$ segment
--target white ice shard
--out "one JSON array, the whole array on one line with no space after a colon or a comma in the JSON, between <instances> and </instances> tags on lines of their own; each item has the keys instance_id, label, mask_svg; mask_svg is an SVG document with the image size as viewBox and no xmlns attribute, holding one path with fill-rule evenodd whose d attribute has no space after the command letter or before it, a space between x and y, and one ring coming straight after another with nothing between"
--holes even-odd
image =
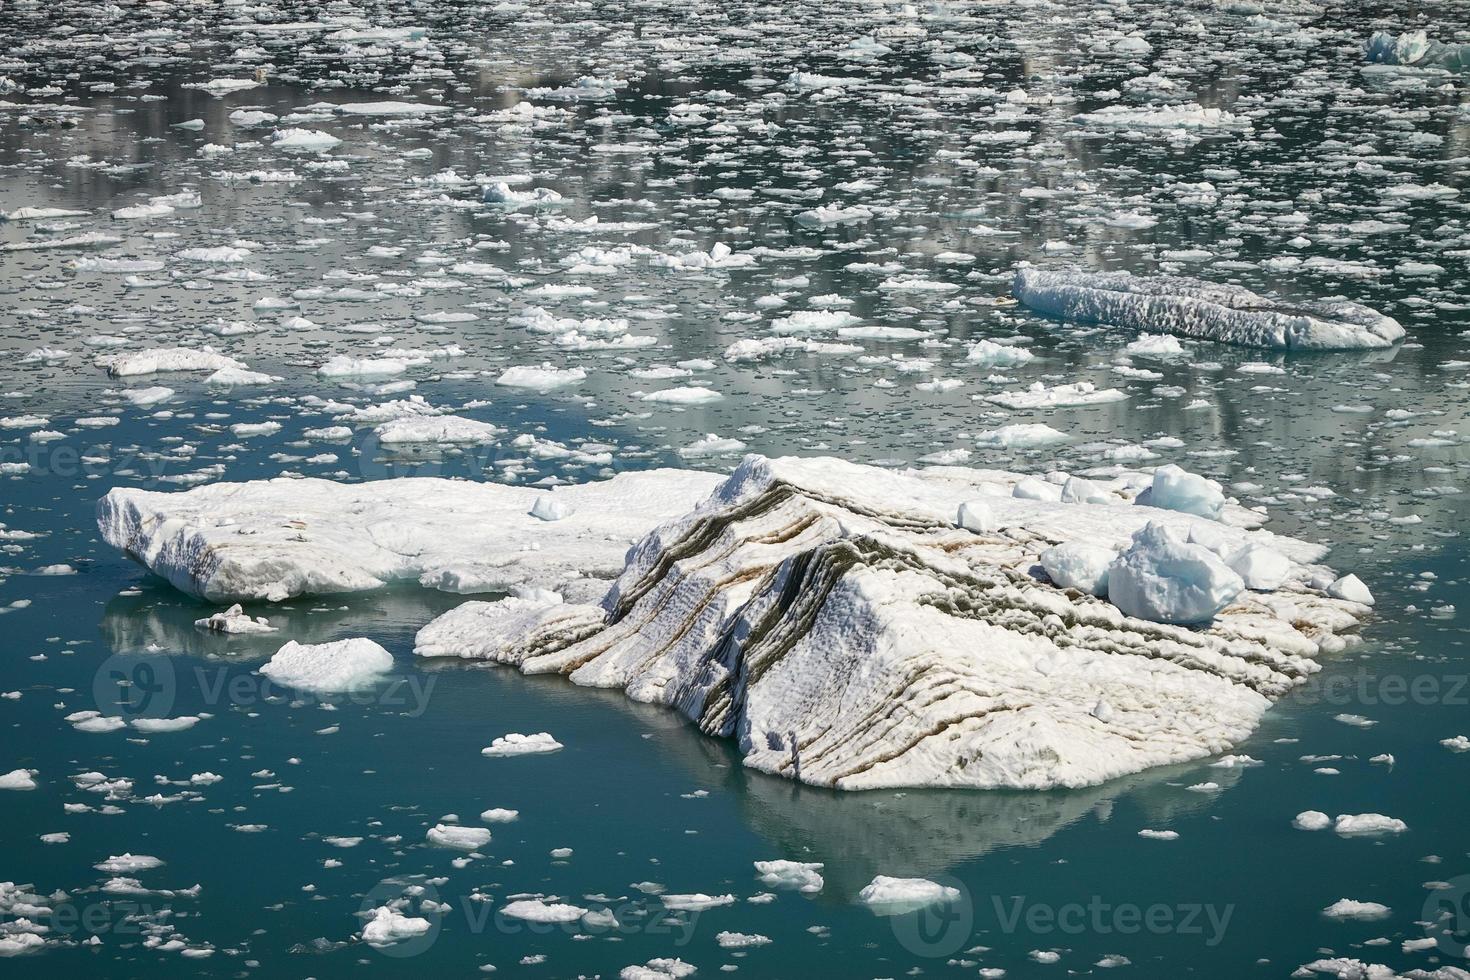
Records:
<instances>
[{"instance_id":1,"label":"white ice shard","mask_svg":"<svg viewBox=\"0 0 1470 980\"><path fill-rule=\"evenodd\" d=\"M1142 277L1123 272L1095 272L1077 269L1062 270L1028 267L1017 271L1012 287L1017 300L1040 313L1059 318L1114 325L1143 332L1164 333L1247 346L1286 350L1374 349L1388 347L1402 339L1405 332L1396 320L1360 304L1344 301L1290 304L1260 296L1242 287L1174 276Z\"/></svg>"},{"instance_id":2,"label":"white ice shard","mask_svg":"<svg viewBox=\"0 0 1470 980\"><path fill-rule=\"evenodd\" d=\"M1269 704L1318 669L1313 657L1370 613L1363 604L1329 597L1306 583L1331 579L1317 546L1233 525L1249 513L1227 505L1222 523L1130 503L1127 479L1098 485L1118 503L1065 503L995 494L1022 479L1014 474L946 467L896 472L829 459L769 459L751 456L693 512L656 529L629 553L626 571L598 605L523 600L515 604L467 602L420 630L416 653L493 660L532 673L559 672L581 685L622 688L633 699L675 707L707 733L735 738L747 766L813 784L848 789L919 785L1035 788L1090 785L1126 773L1223 752L1254 729ZM1239 580L1209 549L1186 543L1195 527L1232 550L1254 542L1268 545L1293 562L1292 575L1274 592L1243 592L1206 624L1188 628L1128 616L1114 603L1058 587L1037 568L1039 552L1068 541L1115 548L1151 523L1180 546L1209 555L1238 584ZM983 497L993 520L981 533L955 526L960 503Z\"/></svg>"},{"instance_id":3,"label":"white ice shard","mask_svg":"<svg viewBox=\"0 0 1470 980\"><path fill-rule=\"evenodd\" d=\"M574 599L595 600L623 568L626 549L657 524L687 512L719 482L719 476L679 469L622 474L606 481L559 488L555 496L570 513L558 521L542 521L530 513L547 492L536 488L429 478L399 479L350 484L314 479L283 479L234 484L211 484L176 494L116 488L98 503L98 523L104 538L183 591L214 601L279 600L298 595L363 591L406 580L456 593L552 589Z\"/></svg>"}]
</instances>

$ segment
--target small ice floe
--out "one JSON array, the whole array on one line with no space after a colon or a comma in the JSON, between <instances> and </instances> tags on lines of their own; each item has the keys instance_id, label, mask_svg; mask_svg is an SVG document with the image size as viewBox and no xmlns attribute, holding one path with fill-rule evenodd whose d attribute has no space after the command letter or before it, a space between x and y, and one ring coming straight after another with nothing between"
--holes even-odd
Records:
<instances>
[{"instance_id":1,"label":"small ice floe","mask_svg":"<svg viewBox=\"0 0 1470 980\"><path fill-rule=\"evenodd\" d=\"M432 923L427 919L420 917L410 917L403 914L399 909L386 905L372 910L371 917L364 925L361 933L363 941L372 947L386 947L428 933L432 927Z\"/></svg>"},{"instance_id":2,"label":"small ice floe","mask_svg":"<svg viewBox=\"0 0 1470 980\"><path fill-rule=\"evenodd\" d=\"M38 787L34 778L38 771L31 769L16 769L0 775L0 790L8 790L23 791L34 790Z\"/></svg>"},{"instance_id":3,"label":"small ice floe","mask_svg":"<svg viewBox=\"0 0 1470 980\"><path fill-rule=\"evenodd\" d=\"M1345 836L1371 836L1402 833L1408 830L1407 824L1402 820L1375 813L1353 814L1340 814L1335 818L1333 829L1337 834Z\"/></svg>"},{"instance_id":4,"label":"small ice floe","mask_svg":"<svg viewBox=\"0 0 1470 980\"><path fill-rule=\"evenodd\" d=\"M1368 349L1390 347L1405 337L1398 321L1362 305L1346 301L1315 303L1277 303L1238 286L1170 276L1140 277L1125 273L1104 273L1079 270L1050 270L1031 267L1018 270L1012 288L1018 300L1040 313L1064 319L1115 325L1127 328L1272 349Z\"/></svg>"},{"instance_id":5,"label":"small ice floe","mask_svg":"<svg viewBox=\"0 0 1470 980\"><path fill-rule=\"evenodd\" d=\"M492 838L492 832L486 828L470 827L440 823L427 830L426 838L429 843L441 847L465 851L473 851L488 844Z\"/></svg>"},{"instance_id":6,"label":"small ice floe","mask_svg":"<svg viewBox=\"0 0 1470 980\"><path fill-rule=\"evenodd\" d=\"M1343 898L1322 910L1322 915L1328 918L1346 921L1374 921L1386 918L1391 915L1391 910L1388 906L1374 902L1366 902Z\"/></svg>"},{"instance_id":7,"label":"small ice floe","mask_svg":"<svg viewBox=\"0 0 1470 980\"><path fill-rule=\"evenodd\" d=\"M866 906L876 914L884 916L900 915L933 905L956 902L961 896L958 889L921 878L902 878L878 875L858 893L857 901Z\"/></svg>"},{"instance_id":8,"label":"small ice floe","mask_svg":"<svg viewBox=\"0 0 1470 980\"><path fill-rule=\"evenodd\" d=\"M714 895L714 896L702 893L691 893L689 894L664 894L659 897L665 908L670 910L699 912L705 910L734 904L736 900L734 894Z\"/></svg>"},{"instance_id":9,"label":"small ice floe","mask_svg":"<svg viewBox=\"0 0 1470 980\"><path fill-rule=\"evenodd\" d=\"M502 386L533 389L543 391L580 383L587 378L586 371L579 367L559 368L544 362L541 366L514 366L503 371L494 383Z\"/></svg>"},{"instance_id":10,"label":"small ice floe","mask_svg":"<svg viewBox=\"0 0 1470 980\"><path fill-rule=\"evenodd\" d=\"M722 931L715 935L717 944L724 949L744 949L767 945L773 942L770 938L760 934L750 934L727 931Z\"/></svg>"},{"instance_id":11,"label":"small ice floe","mask_svg":"<svg viewBox=\"0 0 1470 980\"><path fill-rule=\"evenodd\" d=\"M771 888L795 890L805 894L814 894L821 891L824 885L824 880L821 872L824 866L822 863L809 863L778 859L767 861L755 861L754 866L761 883Z\"/></svg>"},{"instance_id":12,"label":"small ice floe","mask_svg":"<svg viewBox=\"0 0 1470 980\"><path fill-rule=\"evenodd\" d=\"M253 618L244 613L241 604L234 604L227 609L194 621L196 627L224 633L248 633L253 634L275 632L276 628L270 625L265 617Z\"/></svg>"},{"instance_id":13,"label":"small ice floe","mask_svg":"<svg viewBox=\"0 0 1470 980\"><path fill-rule=\"evenodd\" d=\"M1138 831L1138 836L1148 839L1167 841L1172 841L1178 839L1180 835L1176 831L1152 829L1145 828Z\"/></svg>"},{"instance_id":14,"label":"small ice floe","mask_svg":"<svg viewBox=\"0 0 1470 980\"><path fill-rule=\"evenodd\" d=\"M576 923L589 913L588 909L570 904L546 901L540 898L523 898L511 902L500 909L500 914L507 917L538 923Z\"/></svg>"},{"instance_id":15,"label":"small ice floe","mask_svg":"<svg viewBox=\"0 0 1470 980\"><path fill-rule=\"evenodd\" d=\"M371 639L356 637L320 644L306 644L290 641L280 648L259 671L263 676L283 685L321 693L346 692L368 686L376 682L393 667L392 654Z\"/></svg>"},{"instance_id":16,"label":"small ice floe","mask_svg":"<svg viewBox=\"0 0 1470 980\"><path fill-rule=\"evenodd\" d=\"M125 354L105 355L97 359L97 364L114 377L129 377L156 373L177 372L217 371L224 368L245 369L245 364L207 348L156 348Z\"/></svg>"},{"instance_id":17,"label":"small ice floe","mask_svg":"<svg viewBox=\"0 0 1470 980\"><path fill-rule=\"evenodd\" d=\"M1044 383L1037 381L1023 391L1003 392L985 397L986 401L1016 410L1032 409L1080 407L1128 399L1127 393L1116 389L1098 389L1093 383L1084 381L1047 387Z\"/></svg>"},{"instance_id":18,"label":"small ice floe","mask_svg":"<svg viewBox=\"0 0 1470 980\"><path fill-rule=\"evenodd\" d=\"M511 733L494 739L491 745L483 749L481 755L488 757L507 757L555 752L565 747L547 732L529 734Z\"/></svg>"},{"instance_id":19,"label":"small ice floe","mask_svg":"<svg viewBox=\"0 0 1470 980\"><path fill-rule=\"evenodd\" d=\"M1440 740L1439 744L1453 752L1459 753L1464 752L1470 752L1470 737L1463 735L1458 735L1453 737Z\"/></svg>"},{"instance_id":20,"label":"small ice floe","mask_svg":"<svg viewBox=\"0 0 1470 980\"><path fill-rule=\"evenodd\" d=\"M1332 825L1332 820L1327 814L1320 811L1308 810L1298 814L1293 818L1292 825L1298 829L1308 831L1316 831L1326 829Z\"/></svg>"},{"instance_id":21,"label":"small ice floe","mask_svg":"<svg viewBox=\"0 0 1470 980\"><path fill-rule=\"evenodd\" d=\"M519 816L519 811L514 809L498 808L493 808L483 811L480 815L480 819L487 823L508 823L517 820Z\"/></svg>"},{"instance_id":22,"label":"small ice floe","mask_svg":"<svg viewBox=\"0 0 1470 980\"><path fill-rule=\"evenodd\" d=\"M111 874L132 874L142 871L151 870L163 866L164 862L159 858L148 855L134 855L130 853L125 853L121 855L111 857L94 865L94 869Z\"/></svg>"},{"instance_id":23,"label":"small ice floe","mask_svg":"<svg viewBox=\"0 0 1470 980\"><path fill-rule=\"evenodd\" d=\"M619 974L619 980L683 980L697 972L696 967L677 958L665 958L654 958L641 965L631 965L622 969Z\"/></svg>"}]
</instances>

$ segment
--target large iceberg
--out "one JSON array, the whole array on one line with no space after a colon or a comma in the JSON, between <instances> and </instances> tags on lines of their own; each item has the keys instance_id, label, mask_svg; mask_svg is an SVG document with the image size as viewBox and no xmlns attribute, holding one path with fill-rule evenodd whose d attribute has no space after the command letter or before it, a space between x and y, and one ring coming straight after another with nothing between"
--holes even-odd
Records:
<instances>
[{"instance_id":1,"label":"large iceberg","mask_svg":"<svg viewBox=\"0 0 1470 980\"><path fill-rule=\"evenodd\" d=\"M1339 634L1370 614L1367 605L1327 595L1320 546L1233 525L1246 517L1230 504L1219 521L1131 502L1139 479L1108 482L1087 503L1014 496L1019 474L949 467L895 472L826 458L773 460L752 455L689 514L655 528L628 556L627 567L598 605L530 598L464 603L419 631L418 654L490 660L533 673L559 672L581 685L622 689L634 700L676 708L708 734L735 738L747 766L811 784L846 789L913 786L1048 788L1087 786L1124 774L1223 752L1251 733L1270 704L1317 669L1316 656L1343 646ZM1140 590L1167 610L1229 597L1191 627L1131 616L1109 600L1053 583L1039 554L1068 542L1124 556L1112 565L1128 598ZM1209 556L1255 544L1282 555L1291 568L1275 591L1241 591L1238 576ZM961 504L972 510L981 499L988 518L971 529L956 522ZM1152 547L1187 550L1183 565Z\"/></svg>"},{"instance_id":2,"label":"large iceberg","mask_svg":"<svg viewBox=\"0 0 1470 980\"><path fill-rule=\"evenodd\" d=\"M1293 305L1269 299L1238 286L1175 276L1136 276L1129 273L1029 268L1017 271L1012 292L1021 303L1041 313L1059 318L1114 325L1144 332L1172 334L1239 345L1284 350L1329 350L1386 348L1403 339L1404 330L1396 320L1355 302L1337 301Z\"/></svg>"}]
</instances>

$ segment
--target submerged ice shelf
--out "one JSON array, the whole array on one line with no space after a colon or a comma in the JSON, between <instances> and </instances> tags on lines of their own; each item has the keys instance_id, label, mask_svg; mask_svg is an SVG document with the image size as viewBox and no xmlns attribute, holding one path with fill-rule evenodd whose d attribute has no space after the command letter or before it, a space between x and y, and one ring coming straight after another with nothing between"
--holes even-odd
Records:
<instances>
[{"instance_id":1,"label":"submerged ice shelf","mask_svg":"<svg viewBox=\"0 0 1470 980\"><path fill-rule=\"evenodd\" d=\"M1386 348L1403 339L1405 332L1397 321L1363 305L1346 301L1286 304L1263 297L1242 287L1176 276L1137 276L1124 272L1094 272L1077 269L1057 270L1031 267L1018 270L1012 287L1018 301L1039 312L1061 318L1114 325L1146 332L1175 334L1196 339L1281 350L1329 350Z\"/></svg>"},{"instance_id":2,"label":"submerged ice shelf","mask_svg":"<svg viewBox=\"0 0 1470 980\"><path fill-rule=\"evenodd\" d=\"M747 766L817 785L848 789L906 786L1071 788L1226 750L1251 733L1270 704L1317 669L1315 658L1368 615L1370 600L1317 564L1323 548L1257 529L1261 516L1216 497L1202 516L1184 512L1219 490L1170 468L1097 482L951 467L893 471L836 460L750 456L729 476L663 469L555 491L568 515L550 522L530 515L547 491L445 480L398 480L354 485L284 480L205 487L170 495L115 489L98 506L104 537L185 590L210 598L265 598L370 588L405 578L452 591L517 591L512 599L464 603L420 630L416 653L503 662L529 673L560 672L581 685L622 688L632 699L675 707L709 734L736 738ZM1062 544L1117 558L1113 571L1162 598L1143 608L1187 608L1206 590L1205 623L1185 627L1130 616L1104 597L1054 583L1043 554ZM1277 565L1266 590L1243 591L1243 584L1263 553ZM1166 538L1167 562L1149 564Z\"/></svg>"}]
</instances>

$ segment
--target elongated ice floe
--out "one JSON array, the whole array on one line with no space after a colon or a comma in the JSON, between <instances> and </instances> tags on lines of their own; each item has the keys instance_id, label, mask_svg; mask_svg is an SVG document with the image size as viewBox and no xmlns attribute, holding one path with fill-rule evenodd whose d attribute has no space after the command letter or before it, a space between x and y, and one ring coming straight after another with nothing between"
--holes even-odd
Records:
<instances>
[{"instance_id":1,"label":"elongated ice floe","mask_svg":"<svg viewBox=\"0 0 1470 980\"><path fill-rule=\"evenodd\" d=\"M1059 318L1114 325L1144 332L1172 334L1239 345L1286 350L1372 349L1389 347L1403 338L1405 332L1396 320L1357 303L1340 301L1293 305L1262 297L1242 287L1174 276L1141 277L1127 273L1025 268L1017 271L1012 288L1017 300L1036 311Z\"/></svg>"},{"instance_id":2,"label":"elongated ice floe","mask_svg":"<svg viewBox=\"0 0 1470 980\"><path fill-rule=\"evenodd\" d=\"M571 599L596 600L623 568L626 549L657 524L687 512L720 481L716 475L679 469L622 474L606 481L550 490L432 478L401 479L349 484L316 479L289 479L208 485L175 494L116 488L98 502L98 523L104 538L183 591L215 601L280 600L296 595L354 592L404 580L455 593L557 590ZM531 515L538 502L553 496L568 516L549 522Z\"/></svg>"},{"instance_id":3,"label":"elongated ice floe","mask_svg":"<svg viewBox=\"0 0 1470 980\"><path fill-rule=\"evenodd\" d=\"M1343 645L1338 635L1369 615L1368 605L1330 596L1321 547L1240 526L1249 513L1227 504L1219 520L1132 503L1145 478L1098 482L1080 503L1061 494L1028 496L1018 474L946 467L896 472L829 459L768 459L752 455L695 510L652 531L628 556L627 568L597 606L534 598L464 603L419 631L417 654L496 661L533 673L558 672L585 686L622 688L634 700L676 707L708 734L736 738L746 766L816 785L853 789L905 786L1069 788L1224 751L1250 734L1273 701L1318 669L1314 657ZM1290 568L1275 591L1239 591L1205 623L1186 628L1132 617L1104 598L1054 585L1037 556L1059 543L1089 544L1117 555L1149 525L1223 555L1257 544L1283 556ZM974 531L956 525L960 505L987 515Z\"/></svg>"},{"instance_id":4,"label":"elongated ice floe","mask_svg":"<svg viewBox=\"0 0 1470 980\"><path fill-rule=\"evenodd\" d=\"M1384 31L1376 31L1366 44L1365 57L1371 63L1420 68L1432 68L1461 73L1470 72L1470 43L1446 43L1430 39L1424 30L1405 32L1397 35Z\"/></svg>"}]
</instances>

